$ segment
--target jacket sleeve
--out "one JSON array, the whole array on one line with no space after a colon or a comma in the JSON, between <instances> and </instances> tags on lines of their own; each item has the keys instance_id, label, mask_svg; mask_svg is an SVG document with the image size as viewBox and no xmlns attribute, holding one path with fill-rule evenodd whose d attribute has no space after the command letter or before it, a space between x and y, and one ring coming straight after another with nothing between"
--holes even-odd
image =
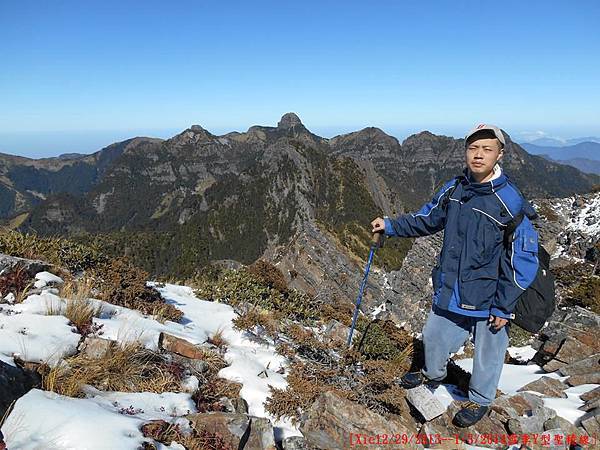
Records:
<instances>
[{"instance_id":1,"label":"jacket sleeve","mask_svg":"<svg viewBox=\"0 0 600 450\"><path fill-rule=\"evenodd\" d=\"M416 237L430 235L442 230L445 225L446 212L440 203L444 195L454 187L456 179L452 179L443 186L434 196L431 201L423 206L420 210L415 213L401 215L394 219L388 217L384 217L385 225L385 232L386 236L395 237Z\"/></svg>"},{"instance_id":2,"label":"jacket sleeve","mask_svg":"<svg viewBox=\"0 0 600 450\"><path fill-rule=\"evenodd\" d=\"M503 246L500 262L498 282L496 295L489 314L507 319L514 319L513 311L520 295L526 290L536 277L538 266L538 234L526 216L514 232L514 238L510 245Z\"/></svg>"}]
</instances>

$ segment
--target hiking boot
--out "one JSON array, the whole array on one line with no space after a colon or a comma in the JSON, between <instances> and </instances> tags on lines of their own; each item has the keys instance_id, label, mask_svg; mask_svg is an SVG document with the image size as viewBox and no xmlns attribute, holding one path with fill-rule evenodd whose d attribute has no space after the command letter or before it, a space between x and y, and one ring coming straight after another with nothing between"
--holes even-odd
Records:
<instances>
[{"instance_id":1,"label":"hiking boot","mask_svg":"<svg viewBox=\"0 0 600 450\"><path fill-rule=\"evenodd\" d=\"M401 386L406 389L410 389L418 386L424 383L427 386L434 389L438 387L441 383L441 381L431 380L424 376L421 371L416 372L410 372L401 377L400 382Z\"/></svg>"},{"instance_id":2,"label":"hiking boot","mask_svg":"<svg viewBox=\"0 0 600 450\"><path fill-rule=\"evenodd\" d=\"M489 410L489 406L485 406L474 402L468 401L463 405L462 409L458 411L454 417L453 422L456 426L464 428L472 425L476 423L484 417Z\"/></svg>"}]
</instances>

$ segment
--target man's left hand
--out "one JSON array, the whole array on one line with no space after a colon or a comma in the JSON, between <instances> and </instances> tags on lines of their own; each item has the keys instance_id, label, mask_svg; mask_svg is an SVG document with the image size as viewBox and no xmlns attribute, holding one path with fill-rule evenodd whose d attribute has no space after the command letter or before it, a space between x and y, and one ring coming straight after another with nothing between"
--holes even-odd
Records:
<instances>
[{"instance_id":1,"label":"man's left hand","mask_svg":"<svg viewBox=\"0 0 600 450\"><path fill-rule=\"evenodd\" d=\"M497 316L491 315L490 314L488 322L491 322L492 326L497 330L501 329L504 326L508 323L508 320Z\"/></svg>"}]
</instances>

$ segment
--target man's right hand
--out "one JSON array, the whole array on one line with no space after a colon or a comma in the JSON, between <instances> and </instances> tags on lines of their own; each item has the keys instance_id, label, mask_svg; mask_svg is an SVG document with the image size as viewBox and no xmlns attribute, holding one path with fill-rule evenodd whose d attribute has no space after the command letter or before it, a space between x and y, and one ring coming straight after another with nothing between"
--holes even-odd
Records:
<instances>
[{"instance_id":1,"label":"man's right hand","mask_svg":"<svg viewBox=\"0 0 600 450\"><path fill-rule=\"evenodd\" d=\"M385 232L385 222L383 218L378 217L371 222L372 228L372 232L374 233L381 232Z\"/></svg>"}]
</instances>

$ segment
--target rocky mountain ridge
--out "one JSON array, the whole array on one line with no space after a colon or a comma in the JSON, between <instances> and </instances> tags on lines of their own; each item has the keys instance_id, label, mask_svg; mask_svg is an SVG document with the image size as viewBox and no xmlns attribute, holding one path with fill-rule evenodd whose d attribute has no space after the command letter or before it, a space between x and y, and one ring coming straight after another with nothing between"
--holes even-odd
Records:
<instances>
[{"instance_id":1,"label":"rocky mountain ridge","mask_svg":"<svg viewBox=\"0 0 600 450\"><path fill-rule=\"evenodd\" d=\"M187 277L213 261L232 260L248 264L261 257L280 264L292 284L316 295L353 301L369 248L368 222L379 215L393 215L419 207L440 183L460 172L464 150L462 140L424 132L411 136L402 143L377 128L370 128L329 139L319 137L307 130L295 114L289 113L283 116L276 127L253 126L246 132L216 136L200 126L194 126L167 140L136 139L110 147L108 153L100 152L92 157L102 162L102 175L82 194L67 192L48 195L20 221L19 229L44 235L80 236L81 241L98 243L116 255L125 254L153 275ZM434 254L435 250L419 244L408 257L417 259L403 266L402 262L413 240L393 240L377 254L365 300L365 306L374 307L388 302L391 309L405 290L401 280L428 278L427 264L419 262L418 253ZM566 168L527 154L508 137L505 168L525 192L560 195L588 190L595 179L570 168ZM422 310L429 297L425 291L412 297L424 300L416 309ZM78 159L51 163L63 169ZM430 242L439 242L439 236L432 236ZM418 274L400 273L414 270L421 270Z\"/></svg>"}]
</instances>

